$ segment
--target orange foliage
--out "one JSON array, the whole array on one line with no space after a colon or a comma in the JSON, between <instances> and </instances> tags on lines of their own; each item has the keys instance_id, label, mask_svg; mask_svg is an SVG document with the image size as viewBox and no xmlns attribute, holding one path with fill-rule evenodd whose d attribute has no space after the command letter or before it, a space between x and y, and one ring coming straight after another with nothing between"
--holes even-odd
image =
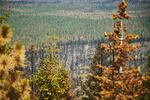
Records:
<instances>
[{"instance_id":1,"label":"orange foliage","mask_svg":"<svg viewBox=\"0 0 150 100\"><path fill-rule=\"evenodd\" d=\"M128 34L127 36L126 34L125 40L128 41L135 39L138 39L139 37L139 35L135 34Z\"/></svg>"},{"instance_id":2,"label":"orange foliage","mask_svg":"<svg viewBox=\"0 0 150 100\"><path fill-rule=\"evenodd\" d=\"M127 19L130 17L129 16L126 12L127 7L128 5L125 0L123 0L119 3L118 7L119 9L118 14L112 14L112 17L115 21L115 19L119 19L115 22L114 27L114 31L109 33L105 32L104 35L109 41L110 43L108 44L104 43L100 46L104 53L111 53L111 60L112 64L108 67L107 66L97 65L98 67L102 69L102 71L101 75L97 76L94 78L100 81L99 85L101 86L101 92L99 93L100 97L99 99L110 100L114 99L115 100L125 100L136 99L146 91L146 90L143 86L143 82L148 79L147 78L141 74L138 68L134 67L135 68L130 68L129 65L129 60L130 62L133 58L129 53L134 51L138 49L140 46L140 44L132 43L130 43L131 40L139 38L140 37L136 34L127 34L127 30L124 23L122 19Z\"/></svg>"}]
</instances>

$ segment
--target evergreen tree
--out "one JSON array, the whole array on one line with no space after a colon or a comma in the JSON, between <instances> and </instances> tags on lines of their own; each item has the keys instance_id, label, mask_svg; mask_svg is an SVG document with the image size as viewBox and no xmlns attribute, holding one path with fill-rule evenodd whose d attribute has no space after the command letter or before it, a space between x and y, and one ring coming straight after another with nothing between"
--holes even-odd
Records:
<instances>
[{"instance_id":1,"label":"evergreen tree","mask_svg":"<svg viewBox=\"0 0 150 100\"><path fill-rule=\"evenodd\" d=\"M105 63L107 66L108 62L108 61L103 59L107 58L108 55L104 52L102 52L101 48L99 46L102 42L101 40L98 44L98 48L97 46L96 51L93 57L92 64L91 62L90 69L88 66L88 70L89 70L88 74L82 76L85 76L84 79L82 77L80 80L81 87L83 91L81 92L85 95L81 95L81 97L79 98L86 99L84 98L91 100L95 99L98 94L100 91L99 81L92 76L95 76L100 75L102 71L103 70L96 66L99 64ZM86 79L85 80L85 81L82 80Z\"/></svg>"},{"instance_id":2,"label":"evergreen tree","mask_svg":"<svg viewBox=\"0 0 150 100\"><path fill-rule=\"evenodd\" d=\"M10 45L9 42L10 42L13 35L13 32L10 26L6 24L1 24L0 27L0 99L3 100L30 100L30 91L29 80L25 78L24 79L25 75L22 73L22 69L26 66L24 65L25 57L25 47L22 45L18 43L14 44L15 45Z\"/></svg>"},{"instance_id":3,"label":"evergreen tree","mask_svg":"<svg viewBox=\"0 0 150 100\"><path fill-rule=\"evenodd\" d=\"M117 14L112 14L112 16L115 21L113 32L108 33L106 32L105 31L104 35L109 41L109 43L104 43L100 46L103 51L104 52L110 54L111 54L109 58L111 59L111 63L109 66L105 66L100 64L96 65L101 69L102 69L102 73L93 77L99 81L100 90L99 95L96 99L109 100L123 100L136 99L144 93L145 93L146 89L143 87L143 83L146 79L146 77L141 74L139 68L135 67L130 67L129 65L129 61L132 61L134 58L130 56L130 53L136 50L140 47L140 44L133 43L129 42L133 40L133 39L137 39L139 36L135 34L127 34L127 29L124 22L125 20L130 18L130 16L126 13L127 5L128 7L127 1L123 0L118 5L119 10Z\"/></svg>"},{"instance_id":4,"label":"evergreen tree","mask_svg":"<svg viewBox=\"0 0 150 100\"><path fill-rule=\"evenodd\" d=\"M65 70L63 65L59 64L58 51L57 42L57 38L56 36L52 36L50 39L50 45L47 49L48 53L49 53L48 57L41 61L40 64L39 69L35 76L34 75L33 82L34 82L37 89L37 91L36 91L39 96L39 98L43 100L48 99L48 100L61 99L65 99L65 100L71 97L70 86L71 88L71 82L70 80L68 71Z\"/></svg>"},{"instance_id":5,"label":"evergreen tree","mask_svg":"<svg viewBox=\"0 0 150 100\"><path fill-rule=\"evenodd\" d=\"M90 75L88 76L88 80L84 83L86 83L85 88L86 89L84 89L86 94L87 94L89 99L95 99L96 96L98 96L97 93L100 92L99 80L98 82L93 76L100 75L102 71L103 70L99 68L98 69L97 64L102 64L103 61L102 61L104 58L104 56L101 50L101 48L99 48L99 45L94 56L91 66L90 71ZM100 44L101 43L97 44L100 45Z\"/></svg>"}]
</instances>

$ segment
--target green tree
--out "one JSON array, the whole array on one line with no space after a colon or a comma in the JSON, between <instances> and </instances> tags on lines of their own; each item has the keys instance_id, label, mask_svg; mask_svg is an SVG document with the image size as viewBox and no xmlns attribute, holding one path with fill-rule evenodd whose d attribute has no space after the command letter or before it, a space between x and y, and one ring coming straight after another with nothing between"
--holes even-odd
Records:
<instances>
[{"instance_id":1,"label":"green tree","mask_svg":"<svg viewBox=\"0 0 150 100\"><path fill-rule=\"evenodd\" d=\"M40 64L38 72L34 75L33 81L37 90L36 91L39 96L39 98L43 100L48 99L48 100L61 99L68 99L70 95L71 91L70 93L71 82L69 76L69 72L65 70L63 65L61 65L59 61L58 54L59 51L57 45L57 38L54 34L50 39L50 44L48 48L45 50L49 53L48 57L41 61Z\"/></svg>"},{"instance_id":2,"label":"green tree","mask_svg":"<svg viewBox=\"0 0 150 100\"><path fill-rule=\"evenodd\" d=\"M98 48L97 46L96 51L95 53L91 64L90 67L88 67L89 72L87 73L89 74L81 75L80 84L83 91L81 92L85 95L81 95L81 97L79 98L86 99L84 98L91 100L95 99L98 94L100 91L99 81L92 76L95 76L100 75L102 71L102 69L101 69L96 65L101 64L106 64L107 66L108 62L108 61L103 59L107 58L108 55L104 52L101 50L100 45L102 42L101 40L98 44ZM86 79L84 82L82 76L86 76L83 78Z\"/></svg>"},{"instance_id":3,"label":"green tree","mask_svg":"<svg viewBox=\"0 0 150 100\"><path fill-rule=\"evenodd\" d=\"M98 46L95 54L91 65L90 68L90 75L88 75L88 80L85 82L87 86L85 86L85 89L84 89L86 93L87 94L89 99L94 99L96 98L94 97L99 95L96 93L100 92L99 80L98 82L93 76L96 76L101 74L102 71L103 70L98 67L97 68L97 64L102 64L102 60L104 59L104 56L101 50L101 48L99 48L100 43Z\"/></svg>"},{"instance_id":4,"label":"green tree","mask_svg":"<svg viewBox=\"0 0 150 100\"><path fill-rule=\"evenodd\" d=\"M25 76L22 71L22 69L26 66L24 65L25 57L25 47L22 45L18 43L13 44L15 45L10 45L9 42L10 42L13 35L13 32L10 26L6 24L1 24L0 27L0 99L3 100L30 100L30 89L29 80L25 78Z\"/></svg>"}]
</instances>

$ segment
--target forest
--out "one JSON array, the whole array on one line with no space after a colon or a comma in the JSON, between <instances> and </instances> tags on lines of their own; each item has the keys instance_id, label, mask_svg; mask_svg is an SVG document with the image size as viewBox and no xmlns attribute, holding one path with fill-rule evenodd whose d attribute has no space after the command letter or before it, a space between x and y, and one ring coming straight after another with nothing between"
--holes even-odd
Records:
<instances>
[{"instance_id":1,"label":"forest","mask_svg":"<svg viewBox=\"0 0 150 100\"><path fill-rule=\"evenodd\" d=\"M150 5L150 0L0 0L0 100L150 100Z\"/></svg>"}]
</instances>

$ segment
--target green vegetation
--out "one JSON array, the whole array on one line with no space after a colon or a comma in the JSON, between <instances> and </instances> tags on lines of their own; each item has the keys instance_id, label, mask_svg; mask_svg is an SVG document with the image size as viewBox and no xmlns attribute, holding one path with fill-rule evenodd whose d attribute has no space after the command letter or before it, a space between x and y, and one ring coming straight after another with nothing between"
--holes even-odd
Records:
<instances>
[{"instance_id":1,"label":"green vegetation","mask_svg":"<svg viewBox=\"0 0 150 100\"><path fill-rule=\"evenodd\" d=\"M35 74L33 78L33 82L36 88L35 91L36 89L37 98L38 96L40 100L50 100L61 99L65 100L70 97L72 96L68 93L70 93L71 83L70 78L69 80L69 75L68 71L65 70L64 67L59 64L60 63L58 57L58 50L57 46L56 37L54 36L52 36L50 40L50 45L47 50L49 52L49 56L43 60L41 62L39 67L40 67L37 73Z\"/></svg>"},{"instance_id":2,"label":"green vegetation","mask_svg":"<svg viewBox=\"0 0 150 100\"><path fill-rule=\"evenodd\" d=\"M59 40L62 41L66 41L77 40L72 38L77 38L82 36L86 39L83 40L89 40L98 39L102 37L102 33L106 31L111 31L113 27L110 27L113 23L110 17L112 11L116 9L114 5L115 5L115 3L106 5L107 4L93 3L68 3L70 4L65 3L59 4L14 4L9 7L6 8L12 12L10 17L8 21L13 27L16 34L14 39L20 39L22 40L24 44L29 45L29 43L34 43L32 44L40 46L42 45L49 40L48 39L47 37L55 31L60 38ZM144 12L142 12L142 5L139 7L132 5L130 9L132 15L136 16L129 22L128 23L130 28L129 32L136 32L140 34L144 34L145 36L149 35L150 23L149 24L150 18L148 12L149 8L148 7L143 10L147 10ZM138 17L139 15L143 17ZM70 37L68 38L66 40L66 37ZM1 8L1 10L5 10L3 9Z\"/></svg>"},{"instance_id":3,"label":"green vegetation","mask_svg":"<svg viewBox=\"0 0 150 100\"><path fill-rule=\"evenodd\" d=\"M102 36L101 34L107 30L110 31L112 30L111 27L106 26L109 25L107 24L112 25L112 23L111 19L107 18L103 19L95 19L85 18L83 19L79 18L75 18L60 16L33 16L17 17L13 16L9 19L9 23L13 26L16 33L17 33L16 36L21 37L21 38L24 42L28 41L27 44L30 43L34 43L36 44L43 43L48 39L47 36L49 36L53 31L54 30L58 30L56 31L59 36L70 35L76 36L76 35L80 36L81 35L89 35L94 38L97 39L96 37L98 37ZM149 34L149 30L150 22L149 24L150 18L148 17L144 17L140 18L136 18L132 19L132 24L130 21L129 26L132 29L128 31L130 32L130 31L134 32L138 32L140 34L145 34L146 36ZM45 40L43 41L42 37L43 38L44 36ZM39 42L35 40L40 40ZM141 27L143 28L140 28Z\"/></svg>"},{"instance_id":4,"label":"green vegetation","mask_svg":"<svg viewBox=\"0 0 150 100\"><path fill-rule=\"evenodd\" d=\"M54 31L52 30L58 30L56 31L59 36L68 35L70 35L69 34L74 36L77 35L92 35L96 37L98 35L103 32L107 30L111 30L109 29L111 28L103 26L105 27L104 28L100 27L103 23L103 25L111 24L111 20L110 19L104 20L95 20L87 18L86 19L74 18L67 17L53 16L32 16L30 17L10 18L9 22L11 23L15 30L17 34L16 35L20 37L24 40L28 41L29 43L38 42L34 40L40 40L39 42L44 43L47 38L48 35ZM43 36L45 40L43 42Z\"/></svg>"}]
</instances>

